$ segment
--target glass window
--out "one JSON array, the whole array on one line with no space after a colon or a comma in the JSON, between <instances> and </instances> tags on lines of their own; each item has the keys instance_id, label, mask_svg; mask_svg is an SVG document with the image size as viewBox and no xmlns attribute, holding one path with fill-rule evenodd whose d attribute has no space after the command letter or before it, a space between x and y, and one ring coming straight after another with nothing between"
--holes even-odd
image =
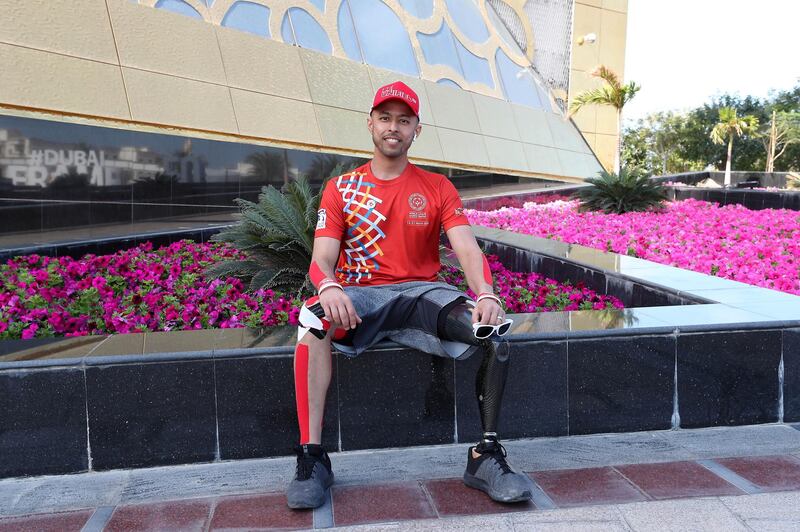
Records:
<instances>
[{"instance_id":1,"label":"glass window","mask_svg":"<svg viewBox=\"0 0 800 532\"><path fill-rule=\"evenodd\" d=\"M418 76L419 72L414 53L408 34L401 21L393 11L383 3L375 0L348 0L351 9L356 31L366 62L374 66L391 70L413 76Z\"/></svg>"},{"instance_id":2,"label":"glass window","mask_svg":"<svg viewBox=\"0 0 800 532\"><path fill-rule=\"evenodd\" d=\"M340 40L348 57L352 60L359 62L363 62L363 60L356 36L347 0L342 0L337 17L337 24Z\"/></svg>"},{"instance_id":3,"label":"glass window","mask_svg":"<svg viewBox=\"0 0 800 532\"><path fill-rule=\"evenodd\" d=\"M486 41L489 37L489 33L485 23L477 6L472 0L446 0L446 6L451 17L463 34L476 43L481 43Z\"/></svg>"},{"instance_id":4,"label":"glass window","mask_svg":"<svg viewBox=\"0 0 800 532\"><path fill-rule=\"evenodd\" d=\"M325 8L325 0L310 0L311 3L317 7L320 11L320 12L324 12Z\"/></svg>"},{"instance_id":5,"label":"glass window","mask_svg":"<svg viewBox=\"0 0 800 532\"><path fill-rule=\"evenodd\" d=\"M528 69L513 62L499 47L495 55L495 59L498 71L506 97L511 102L536 108L541 108L545 107L540 99L536 84L533 78L533 73Z\"/></svg>"},{"instance_id":6,"label":"glass window","mask_svg":"<svg viewBox=\"0 0 800 532\"><path fill-rule=\"evenodd\" d=\"M488 61L485 59L477 56L468 51L454 35L453 39L464 73L465 79L471 82L481 83L491 88L495 87Z\"/></svg>"},{"instance_id":7,"label":"glass window","mask_svg":"<svg viewBox=\"0 0 800 532\"><path fill-rule=\"evenodd\" d=\"M284 42L296 44L304 48L313 49L328 54L332 54L332 46L328 37L321 25L307 12L300 8L290 8L285 15L282 25L282 34ZM291 27L287 27L291 22Z\"/></svg>"},{"instance_id":8,"label":"glass window","mask_svg":"<svg viewBox=\"0 0 800 532\"><path fill-rule=\"evenodd\" d=\"M206 5L210 8L211 7L213 6L215 0L205 0Z\"/></svg>"},{"instance_id":9,"label":"glass window","mask_svg":"<svg viewBox=\"0 0 800 532\"><path fill-rule=\"evenodd\" d=\"M421 19L426 19L432 16L433 12L433 0L400 0L401 6L410 14Z\"/></svg>"},{"instance_id":10,"label":"glass window","mask_svg":"<svg viewBox=\"0 0 800 532\"><path fill-rule=\"evenodd\" d=\"M203 20L203 17L191 6L181 0L161 0L154 6L157 8L162 9L194 18Z\"/></svg>"},{"instance_id":11,"label":"glass window","mask_svg":"<svg viewBox=\"0 0 800 532\"><path fill-rule=\"evenodd\" d=\"M423 53L426 62L431 65L444 65L452 68L463 76L463 71L460 64L454 43L454 39L452 33L446 23L442 22L440 29L435 34L427 34L419 33L417 34Z\"/></svg>"},{"instance_id":12,"label":"glass window","mask_svg":"<svg viewBox=\"0 0 800 532\"><path fill-rule=\"evenodd\" d=\"M460 85L454 81L448 78L442 78L436 81L436 83L452 87L461 89Z\"/></svg>"},{"instance_id":13,"label":"glass window","mask_svg":"<svg viewBox=\"0 0 800 532\"><path fill-rule=\"evenodd\" d=\"M269 24L270 9L265 6L245 1L238 1L232 5L223 18L221 25L225 27L231 27L257 35L266 37L270 37Z\"/></svg>"}]
</instances>

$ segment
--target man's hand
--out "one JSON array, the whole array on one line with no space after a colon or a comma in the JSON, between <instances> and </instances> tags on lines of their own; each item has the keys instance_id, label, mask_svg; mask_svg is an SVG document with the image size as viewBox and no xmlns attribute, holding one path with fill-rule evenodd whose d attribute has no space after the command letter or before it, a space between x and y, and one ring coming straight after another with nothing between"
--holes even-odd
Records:
<instances>
[{"instance_id":1,"label":"man's hand","mask_svg":"<svg viewBox=\"0 0 800 532\"><path fill-rule=\"evenodd\" d=\"M319 295L319 301L325 313L325 317L336 327L347 329L354 329L362 320L357 314L350 298L342 289L332 287L322 291Z\"/></svg>"},{"instance_id":2,"label":"man's hand","mask_svg":"<svg viewBox=\"0 0 800 532\"><path fill-rule=\"evenodd\" d=\"M505 314L499 304L493 298L484 298L476 304L472 311L472 322L491 325L498 325L505 318Z\"/></svg>"}]
</instances>

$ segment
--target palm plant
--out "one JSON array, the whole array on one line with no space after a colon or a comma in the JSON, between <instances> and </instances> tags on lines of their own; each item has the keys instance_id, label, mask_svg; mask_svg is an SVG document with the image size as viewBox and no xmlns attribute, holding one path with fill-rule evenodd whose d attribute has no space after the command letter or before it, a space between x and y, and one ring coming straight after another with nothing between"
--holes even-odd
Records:
<instances>
[{"instance_id":1,"label":"palm plant","mask_svg":"<svg viewBox=\"0 0 800 532\"><path fill-rule=\"evenodd\" d=\"M355 167L340 162L328 170L329 174L318 193L314 194L307 178L303 176L284 185L282 193L270 185L263 187L256 203L239 198L233 201L241 208L239 223L213 236L212 241L228 243L247 256L244 260L232 259L215 264L205 271L211 277L238 277L249 283L249 290L267 288L296 293L305 293L311 290L312 285L307 273L310 267L318 211L322 193L329 178L347 173Z\"/></svg>"},{"instance_id":2,"label":"palm plant","mask_svg":"<svg viewBox=\"0 0 800 532\"><path fill-rule=\"evenodd\" d=\"M726 165L724 183L726 187L731 185L731 168L733 143L734 137L756 133L758 125L758 118L754 116L750 115L739 117L735 108L731 107L721 107L719 110L719 122L715 125L710 134L711 140L716 144L720 144L728 143Z\"/></svg>"},{"instance_id":3,"label":"palm plant","mask_svg":"<svg viewBox=\"0 0 800 532\"><path fill-rule=\"evenodd\" d=\"M246 255L244 260L233 259L214 264L205 271L211 277L237 277L249 282L249 290L265 288L296 292L303 292L310 287L307 274L310 263L318 210L322 192L314 194L306 178L302 177L289 183L282 193L270 185L262 188L257 204L237 197L234 201L241 208L240 223L212 236L212 241L228 243Z\"/></svg>"},{"instance_id":4,"label":"palm plant","mask_svg":"<svg viewBox=\"0 0 800 532\"><path fill-rule=\"evenodd\" d=\"M583 107L587 105L603 105L612 106L616 110L617 132L617 144L614 162L614 174L620 174L620 156L622 116L622 109L635 95L642 88L633 81L623 85L616 73L602 65L591 73L592 76L599 78L604 82L602 86L582 92L575 97L570 104L569 111L570 117L576 113Z\"/></svg>"},{"instance_id":5,"label":"palm plant","mask_svg":"<svg viewBox=\"0 0 800 532\"><path fill-rule=\"evenodd\" d=\"M662 201L666 200L666 191L662 185L650 179L645 174L639 174L623 169L617 174L604 171L599 172L599 177L585 179L591 185L580 189L573 194L581 201L580 209L585 211L589 210L620 214L637 211L644 211L660 207Z\"/></svg>"}]
</instances>

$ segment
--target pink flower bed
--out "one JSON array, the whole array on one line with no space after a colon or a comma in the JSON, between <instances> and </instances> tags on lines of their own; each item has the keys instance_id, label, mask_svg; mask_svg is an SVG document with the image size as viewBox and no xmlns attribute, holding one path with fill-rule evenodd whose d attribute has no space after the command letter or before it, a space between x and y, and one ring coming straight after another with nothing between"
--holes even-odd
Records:
<instances>
[{"instance_id":1,"label":"pink flower bed","mask_svg":"<svg viewBox=\"0 0 800 532\"><path fill-rule=\"evenodd\" d=\"M578 201L555 202L543 205L527 204L522 208L508 208L489 212L466 211L471 223L524 233L632 256L790 293L800 294L800 212L768 209L753 211L738 205L721 205L689 199L665 204L665 210L661 212L629 213L621 215L577 211Z\"/></svg>"},{"instance_id":2,"label":"pink flower bed","mask_svg":"<svg viewBox=\"0 0 800 532\"><path fill-rule=\"evenodd\" d=\"M103 256L87 255L81 259L40 257L35 255L15 258L0 267L0 340L41 337L215 328L260 327L296 324L302 298L267 290L246 293L244 284L235 278L208 280L201 273L208 264L239 255L230 247L183 241L155 250L149 244ZM619 300L596 294L582 287L562 285L534 274L522 274L508 271L492 256L490 263L497 280L498 289L510 311L579 309L621 307ZM444 280L457 285L465 285L459 270L445 267L441 273Z\"/></svg>"}]
</instances>

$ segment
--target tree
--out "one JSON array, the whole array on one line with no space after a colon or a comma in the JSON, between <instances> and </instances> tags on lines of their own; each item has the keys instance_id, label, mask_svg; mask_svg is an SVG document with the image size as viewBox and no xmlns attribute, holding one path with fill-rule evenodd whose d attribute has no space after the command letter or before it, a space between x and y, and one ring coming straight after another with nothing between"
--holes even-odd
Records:
<instances>
[{"instance_id":1,"label":"tree","mask_svg":"<svg viewBox=\"0 0 800 532\"><path fill-rule=\"evenodd\" d=\"M591 75L604 81L603 86L588 90L577 95L570 104L569 111L570 117L587 105L606 105L614 107L616 111L617 127L617 147L615 152L614 173L618 174L620 170L620 161L622 126L622 109L635 95L641 89L634 81L623 85L616 74L608 68L602 65L593 71Z\"/></svg>"},{"instance_id":2,"label":"tree","mask_svg":"<svg viewBox=\"0 0 800 532\"><path fill-rule=\"evenodd\" d=\"M687 137L687 128L688 114L670 112L651 113L644 118L637 120L636 125L625 129L622 141L622 150L621 154L623 166L631 170L648 175L661 175L703 169L705 163L684 159L683 154L685 141ZM704 138L708 144L707 133Z\"/></svg>"},{"instance_id":3,"label":"tree","mask_svg":"<svg viewBox=\"0 0 800 532\"><path fill-rule=\"evenodd\" d=\"M727 154L724 186L730 186L731 182L731 167L733 144L734 137L738 137L757 133L758 119L754 116L750 115L739 117L735 108L731 107L722 107L719 111L719 122L715 125L710 134L711 140L716 144L723 145L727 140Z\"/></svg>"},{"instance_id":4,"label":"tree","mask_svg":"<svg viewBox=\"0 0 800 532\"><path fill-rule=\"evenodd\" d=\"M794 112L779 112L773 108L771 119L764 131L762 131L761 136L767 156L765 170L767 172L774 172L774 164L777 159L783 155L789 145L800 143L800 113Z\"/></svg>"}]
</instances>

